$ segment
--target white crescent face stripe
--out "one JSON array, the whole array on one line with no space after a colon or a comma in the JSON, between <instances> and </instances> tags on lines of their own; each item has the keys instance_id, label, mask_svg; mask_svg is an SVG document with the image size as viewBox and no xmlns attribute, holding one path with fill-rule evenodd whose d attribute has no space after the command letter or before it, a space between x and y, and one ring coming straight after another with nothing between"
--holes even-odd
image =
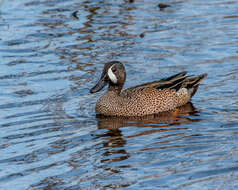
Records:
<instances>
[{"instance_id":1,"label":"white crescent face stripe","mask_svg":"<svg viewBox=\"0 0 238 190\"><path fill-rule=\"evenodd\" d=\"M108 71L108 75L111 81L115 84L117 83L117 79L116 75L111 71L113 70L111 70L113 66L111 66Z\"/></svg>"}]
</instances>

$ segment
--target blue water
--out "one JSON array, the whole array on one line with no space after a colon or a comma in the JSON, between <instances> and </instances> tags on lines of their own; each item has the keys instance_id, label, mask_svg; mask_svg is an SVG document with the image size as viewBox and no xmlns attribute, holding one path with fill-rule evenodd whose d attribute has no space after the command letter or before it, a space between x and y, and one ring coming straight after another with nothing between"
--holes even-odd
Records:
<instances>
[{"instance_id":1,"label":"blue water","mask_svg":"<svg viewBox=\"0 0 238 190\"><path fill-rule=\"evenodd\" d=\"M206 1L202 0L160 1L171 6L164 9L158 7L158 1L126 0L108 1L50 0L0 0L0 156L0 190L51 190L64 189L68 190L89 189L163 189L238 189L238 183L238 31L238 1L214 0ZM201 85L191 103L180 109L178 117L167 114L147 117L126 119L98 117L94 110L96 100L104 93L89 94L89 89L96 83L105 62L117 59L125 64L127 72L127 80L125 87L159 79L185 70L190 74L208 73L208 77Z\"/></svg>"}]
</instances>

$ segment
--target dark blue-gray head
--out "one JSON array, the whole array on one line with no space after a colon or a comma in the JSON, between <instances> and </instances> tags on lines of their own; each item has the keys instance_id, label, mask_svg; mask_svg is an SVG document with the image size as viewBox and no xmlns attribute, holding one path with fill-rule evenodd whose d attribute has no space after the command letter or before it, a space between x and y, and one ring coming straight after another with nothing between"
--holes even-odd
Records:
<instances>
[{"instance_id":1,"label":"dark blue-gray head","mask_svg":"<svg viewBox=\"0 0 238 190\"><path fill-rule=\"evenodd\" d=\"M105 63L104 68L103 70L100 78L96 85L90 90L90 93L94 93L100 91L103 87L109 83L109 87L118 87L118 89L121 89L126 79L126 72L124 67L122 63L118 61L110 61L112 62Z\"/></svg>"}]
</instances>

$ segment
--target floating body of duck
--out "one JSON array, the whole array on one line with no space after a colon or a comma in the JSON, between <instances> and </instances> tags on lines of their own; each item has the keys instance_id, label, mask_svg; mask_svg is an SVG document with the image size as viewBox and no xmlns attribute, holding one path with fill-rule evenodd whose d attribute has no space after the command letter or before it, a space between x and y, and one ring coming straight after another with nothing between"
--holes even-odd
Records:
<instances>
[{"instance_id":1,"label":"floating body of duck","mask_svg":"<svg viewBox=\"0 0 238 190\"><path fill-rule=\"evenodd\" d=\"M183 105L190 101L192 97L196 92L201 81L206 78L207 74L204 74L196 76L186 76L186 72L182 72L167 78L152 82L143 84L123 90L122 89L126 79L126 72L124 67L122 63L118 61L113 61L105 64L101 77L97 84L89 92L94 93L100 91L105 85L109 83L108 91L101 97L99 99L96 105L96 110L99 114L111 116L142 116L167 111L174 110L175 108Z\"/></svg>"}]
</instances>

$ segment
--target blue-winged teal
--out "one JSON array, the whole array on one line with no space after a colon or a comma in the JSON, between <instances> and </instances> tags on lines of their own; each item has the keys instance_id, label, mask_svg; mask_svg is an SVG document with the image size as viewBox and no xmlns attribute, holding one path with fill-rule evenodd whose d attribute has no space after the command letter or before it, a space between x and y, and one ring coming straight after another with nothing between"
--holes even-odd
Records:
<instances>
[{"instance_id":1,"label":"blue-winged teal","mask_svg":"<svg viewBox=\"0 0 238 190\"><path fill-rule=\"evenodd\" d=\"M206 78L207 74L203 74L198 76L185 76L187 72L182 72L167 78L152 82L143 84L123 90L122 88L126 79L126 72L123 64L118 61L113 61L105 64L101 77L97 84L89 92L94 93L100 91L105 85L109 83L109 86L107 91L98 101L96 105L96 110L99 114L111 116L142 116L167 111L174 110L175 108L183 105L190 101L191 97L195 94L201 81Z\"/></svg>"}]
</instances>

